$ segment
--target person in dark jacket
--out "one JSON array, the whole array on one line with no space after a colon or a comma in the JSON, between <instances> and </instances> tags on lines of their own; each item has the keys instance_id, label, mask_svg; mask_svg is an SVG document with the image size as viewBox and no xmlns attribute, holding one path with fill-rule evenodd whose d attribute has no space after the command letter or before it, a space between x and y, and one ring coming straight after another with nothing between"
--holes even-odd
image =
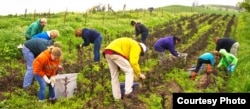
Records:
<instances>
[{"instance_id":1,"label":"person in dark jacket","mask_svg":"<svg viewBox=\"0 0 250 109\"><path fill-rule=\"evenodd\" d=\"M220 37L216 37L215 36L214 41L216 45L216 51L218 52L221 50L219 49L224 49L228 52L234 55L235 56L237 56L237 53L240 45L239 42L238 42L235 40L228 37L218 38Z\"/></svg>"},{"instance_id":2,"label":"person in dark jacket","mask_svg":"<svg viewBox=\"0 0 250 109\"><path fill-rule=\"evenodd\" d=\"M46 18L42 18L40 19L39 19L31 24L30 24L25 33L25 37L27 41L28 40L32 38L32 36L36 35L37 34L42 32L44 28L47 24L47 22Z\"/></svg>"},{"instance_id":3,"label":"person in dark jacket","mask_svg":"<svg viewBox=\"0 0 250 109\"><path fill-rule=\"evenodd\" d=\"M143 24L139 22L131 21L131 26L134 26L135 28L135 33L134 37L139 35L140 33L141 35L141 42L145 44L146 44L146 39L149 33L149 31L147 27Z\"/></svg>"},{"instance_id":4,"label":"person in dark jacket","mask_svg":"<svg viewBox=\"0 0 250 109\"><path fill-rule=\"evenodd\" d=\"M175 50L175 46L180 43L181 39L179 37L173 36L167 36L162 38L161 38L156 41L154 45L154 50L158 53L159 59L159 64L161 65L166 61L165 54L165 50L169 50L172 55L176 57L180 57L180 53Z\"/></svg>"},{"instance_id":5,"label":"person in dark jacket","mask_svg":"<svg viewBox=\"0 0 250 109\"><path fill-rule=\"evenodd\" d=\"M82 37L82 38L84 41L84 43L80 44L79 47L80 48L84 47L82 46L87 46L91 43L95 44L94 45L94 60L95 62L99 62L100 60L100 50L102 41L102 37L100 33L92 29L84 28L82 29L76 29L75 32L75 36L78 37Z\"/></svg>"},{"instance_id":6,"label":"person in dark jacket","mask_svg":"<svg viewBox=\"0 0 250 109\"><path fill-rule=\"evenodd\" d=\"M32 65L33 61L42 51L46 50L48 46L53 46L51 45L55 46L60 47L60 44L58 43L54 43L54 41L52 40L48 40L40 38L35 38L37 39L32 39L25 42L23 48L22 47L22 52L26 61L26 63L27 71L26 71L23 83L23 88L27 88L28 87L32 84L34 77Z\"/></svg>"}]
</instances>

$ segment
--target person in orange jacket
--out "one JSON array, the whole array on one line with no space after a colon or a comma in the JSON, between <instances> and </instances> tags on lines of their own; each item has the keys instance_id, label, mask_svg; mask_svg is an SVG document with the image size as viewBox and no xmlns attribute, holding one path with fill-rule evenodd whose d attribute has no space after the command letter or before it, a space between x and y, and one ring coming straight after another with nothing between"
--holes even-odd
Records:
<instances>
[{"instance_id":1,"label":"person in orange jacket","mask_svg":"<svg viewBox=\"0 0 250 109\"><path fill-rule=\"evenodd\" d=\"M38 55L38 56L33 62L33 70L35 78L38 82L40 86L40 89L38 93L39 102L43 102L45 98L46 87L48 83L49 89L49 100L53 103L56 101L54 87L55 82L55 78L56 72L60 63L61 58L62 54L62 52L61 48L52 46L50 47Z\"/></svg>"}]
</instances>

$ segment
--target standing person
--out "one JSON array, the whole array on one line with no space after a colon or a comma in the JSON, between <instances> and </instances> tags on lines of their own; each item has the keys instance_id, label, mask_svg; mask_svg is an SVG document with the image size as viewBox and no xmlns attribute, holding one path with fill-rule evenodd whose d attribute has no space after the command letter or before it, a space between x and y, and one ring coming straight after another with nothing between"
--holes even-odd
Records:
<instances>
[{"instance_id":1,"label":"standing person","mask_svg":"<svg viewBox=\"0 0 250 109\"><path fill-rule=\"evenodd\" d=\"M45 98L46 88L46 87L48 83L49 89L49 100L53 103L55 103L56 100L55 95L54 86L56 81L55 80L56 70L57 70L61 59L62 53L61 49L58 47L54 47L52 46L50 47L41 53L40 53L38 57L36 58L35 59L33 63L33 69L35 78L38 82L40 87L38 94L38 96L39 102L43 102Z\"/></svg>"},{"instance_id":2,"label":"standing person","mask_svg":"<svg viewBox=\"0 0 250 109\"><path fill-rule=\"evenodd\" d=\"M40 33L37 34L33 36L32 35L32 39L37 38L42 38L48 40L54 39L58 37L59 35L59 31L57 30L52 30L51 31L47 31Z\"/></svg>"},{"instance_id":3,"label":"standing person","mask_svg":"<svg viewBox=\"0 0 250 109\"><path fill-rule=\"evenodd\" d=\"M179 37L173 36L168 36L161 38L156 41L154 45L154 48L157 53L158 53L159 59L159 64L162 65L163 65L163 64L166 60L165 54L165 50L169 50L172 55L176 57L180 57L180 53L175 50L175 46L180 43L181 39Z\"/></svg>"},{"instance_id":4,"label":"standing person","mask_svg":"<svg viewBox=\"0 0 250 109\"><path fill-rule=\"evenodd\" d=\"M236 66L238 61L238 58L232 54L227 52L225 49L220 49L219 53L221 56L221 58L219 64L218 63L217 67L225 66L223 67L227 68L228 73L230 73L234 72Z\"/></svg>"},{"instance_id":5,"label":"standing person","mask_svg":"<svg viewBox=\"0 0 250 109\"><path fill-rule=\"evenodd\" d=\"M32 36L36 35L37 34L42 32L44 28L47 24L47 22L46 18L42 18L40 19L39 19L31 24L30 24L25 33L25 37L27 41L28 40L32 38Z\"/></svg>"},{"instance_id":6,"label":"standing person","mask_svg":"<svg viewBox=\"0 0 250 109\"><path fill-rule=\"evenodd\" d=\"M47 40L39 38L35 39L29 40L25 42L23 48L22 47L22 52L26 61L26 64L27 70L25 74L23 84L23 88L27 88L32 84L34 77L32 65L33 64L33 60L43 51L47 49L47 47L52 46L52 45L58 47L60 47L59 43L56 43L52 40Z\"/></svg>"},{"instance_id":7,"label":"standing person","mask_svg":"<svg viewBox=\"0 0 250 109\"><path fill-rule=\"evenodd\" d=\"M79 45L79 48L82 48L83 46L87 46L91 43L95 44L94 45L94 60L95 62L99 62L100 60L100 50L102 41L102 37L100 33L92 29L84 28L82 29L76 29L75 32L75 36L78 37L82 37L82 38L84 41L84 43Z\"/></svg>"},{"instance_id":8,"label":"standing person","mask_svg":"<svg viewBox=\"0 0 250 109\"><path fill-rule=\"evenodd\" d=\"M235 56L237 56L237 53L240 45L239 42L238 42L235 40L228 37L218 38L220 37L216 37L215 36L214 41L216 45L216 51L218 51L219 53L220 49L224 49L228 52L234 55Z\"/></svg>"},{"instance_id":9,"label":"standing person","mask_svg":"<svg viewBox=\"0 0 250 109\"><path fill-rule=\"evenodd\" d=\"M124 38L120 38L116 39L109 44L105 49L103 53L105 58L108 63L108 64L110 71L111 78L112 92L114 99L117 100L121 99L121 94L119 78L119 71L117 70L121 69L125 74L125 90L124 97L133 97L133 95L132 91L133 91L132 87L134 79L134 77L141 77L139 78L144 79L146 78L144 74L141 73L140 67L138 62L139 62L140 55L141 57L146 52L147 48L144 43L139 43L136 41L130 38L122 37Z\"/></svg>"},{"instance_id":10,"label":"standing person","mask_svg":"<svg viewBox=\"0 0 250 109\"><path fill-rule=\"evenodd\" d=\"M146 44L146 39L149 33L149 31L147 27L143 24L139 22L131 21L131 26L134 26L135 30L135 34L134 37L139 35L140 33L141 35L141 42L145 44Z\"/></svg>"},{"instance_id":11,"label":"standing person","mask_svg":"<svg viewBox=\"0 0 250 109\"><path fill-rule=\"evenodd\" d=\"M202 65L203 64L207 64L206 68L206 72L209 73L213 72L212 71L212 68L210 67L213 67L215 62L215 54L209 52L205 52L207 53L204 53L198 57L196 66L195 70L191 73L191 79L194 80L195 80L195 78L200 69L200 68Z\"/></svg>"}]
</instances>

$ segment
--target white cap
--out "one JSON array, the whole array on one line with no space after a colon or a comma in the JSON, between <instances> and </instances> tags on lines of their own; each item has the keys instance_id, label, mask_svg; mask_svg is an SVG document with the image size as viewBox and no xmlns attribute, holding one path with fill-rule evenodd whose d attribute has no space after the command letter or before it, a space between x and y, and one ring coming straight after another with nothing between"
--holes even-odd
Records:
<instances>
[{"instance_id":1,"label":"white cap","mask_svg":"<svg viewBox=\"0 0 250 109\"><path fill-rule=\"evenodd\" d=\"M147 48L144 43L139 43L142 48L144 53L147 51Z\"/></svg>"}]
</instances>

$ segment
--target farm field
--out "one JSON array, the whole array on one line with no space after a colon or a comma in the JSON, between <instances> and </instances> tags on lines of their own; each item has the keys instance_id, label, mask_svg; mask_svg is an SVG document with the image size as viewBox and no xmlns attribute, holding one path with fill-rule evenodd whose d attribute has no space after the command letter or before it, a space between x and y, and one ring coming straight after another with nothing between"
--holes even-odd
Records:
<instances>
[{"instance_id":1,"label":"farm field","mask_svg":"<svg viewBox=\"0 0 250 109\"><path fill-rule=\"evenodd\" d=\"M130 109L172 109L172 93L185 92L183 93L194 92L199 92L203 93L210 92L214 92L218 93L225 92L250 92L250 75L249 77L250 64L249 60L250 48L248 45L250 41L248 38L250 26L250 13L230 11L205 9L180 6L171 6L153 10L152 15L147 11L128 11L124 14L121 12L111 13L113 12L100 12L78 13L71 12L53 13L45 13L25 16L23 15L17 16L13 15L7 16L0 16L0 37L1 41L0 46L1 53L0 54L0 109L33 109L39 107L42 109L87 109L115 109L119 108ZM24 32L29 24L40 17L47 17L48 23L44 30L58 29L61 35L55 40L62 44L64 54L62 63L65 69L62 73L78 73L77 82L77 87L73 96L69 98L59 99L54 105L48 102L42 103L37 102L37 95L39 87L37 81L27 90L22 89L23 78L26 70L26 65L22 55L21 50L16 45L24 43ZM102 56L100 63L93 63L93 46L84 47L82 51L78 51L74 46L81 43L83 39L75 38L74 31L77 28L82 28L86 27L95 29L102 33L103 39L102 47L100 52L113 40L120 37L132 37L134 30L130 25L130 20L135 20L143 23L149 27L150 31L146 44L150 48L145 56L141 57L140 62L142 73L146 74L147 79L143 80L136 80L139 84L138 97L134 99L118 102L113 101L113 97L111 91L110 75L107 63ZM240 42L240 49L238 53L239 61L235 72L230 75L226 74L225 70L214 68L212 74L200 73L194 81L190 79L187 69L196 63L197 56L205 52L216 50L213 38L217 36L224 37L231 37ZM169 35L175 35L181 37L181 44L175 49L181 52L188 53L187 62L181 59L173 61L170 60L162 66L158 66L158 56L154 51L153 46L155 41L160 38ZM124 82L124 74L120 72L120 81Z\"/></svg>"}]
</instances>

